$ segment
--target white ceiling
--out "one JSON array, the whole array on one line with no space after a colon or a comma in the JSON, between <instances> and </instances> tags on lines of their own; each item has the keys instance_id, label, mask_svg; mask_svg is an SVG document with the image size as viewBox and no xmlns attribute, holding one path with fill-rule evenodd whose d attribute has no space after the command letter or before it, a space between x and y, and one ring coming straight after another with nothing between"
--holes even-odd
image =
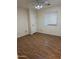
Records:
<instances>
[{"instance_id":1,"label":"white ceiling","mask_svg":"<svg viewBox=\"0 0 79 59\"><path fill-rule=\"evenodd\" d=\"M34 8L34 6L32 4L32 0L17 0L17 7L28 8ZM61 0L48 0L48 2L52 5L48 6L44 6L44 8L54 6L61 6Z\"/></svg>"}]
</instances>

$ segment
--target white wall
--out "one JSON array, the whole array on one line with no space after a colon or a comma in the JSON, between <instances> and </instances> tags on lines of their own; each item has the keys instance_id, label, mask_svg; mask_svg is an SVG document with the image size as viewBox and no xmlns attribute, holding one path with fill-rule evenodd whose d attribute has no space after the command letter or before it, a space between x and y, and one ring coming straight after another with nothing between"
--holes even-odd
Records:
<instances>
[{"instance_id":1,"label":"white wall","mask_svg":"<svg viewBox=\"0 0 79 59\"><path fill-rule=\"evenodd\" d=\"M38 29L38 32L49 34L60 36L61 36L61 10L60 9L62 8L58 7L49 7L51 8L42 9L37 11L37 23L38 27L37 25ZM57 12L58 15L57 24L56 26L50 26L46 27L44 24L44 14L49 12ZM49 18L48 17L48 19L49 19Z\"/></svg>"},{"instance_id":2,"label":"white wall","mask_svg":"<svg viewBox=\"0 0 79 59\"><path fill-rule=\"evenodd\" d=\"M28 34L28 11L25 9L21 8L17 8L17 37L20 37L25 35Z\"/></svg>"},{"instance_id":3,"label":"white wall","mask_svg":"<svg viewBox=\"0 0 79 59\"><path fill-rule=\"evenodd\" d=\"M22 8L17 8L17 37L20 37L28 34L32 34L36 32L39 32L49 34L60 36L61 34L61 14L60 10L61 12L60 7L51 7L53 8L49 8L38 10L36 13L36 10L32 9L27 9L29 10ZM44 14L48 12L58 12L58 17L57 26L46 27L44 24Z\"/></svg>"},{"instance_id":4,"label":"white wall","mask_svg":"<svg viewBox=\"0 0 79 59\"><path fill-rule=\"evenodd\" d=\"M29 9L29 30L30 34L32 34L36 32L37 32L37 26L36 19L37 21L36 16L36 10L32 9Z\"/></svg>"}]
</instances>

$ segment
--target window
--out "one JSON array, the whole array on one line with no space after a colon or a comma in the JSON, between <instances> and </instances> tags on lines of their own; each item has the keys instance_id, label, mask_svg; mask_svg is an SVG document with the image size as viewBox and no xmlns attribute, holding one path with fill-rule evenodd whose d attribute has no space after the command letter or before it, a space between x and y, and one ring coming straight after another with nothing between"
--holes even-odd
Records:
<instances>
[{"instance_id":1,"label":"window","mask_svg":"<svg viewBox=\"0 0 79 59\"><path fill-rule=\"evenodd\" d=\"M45 22L44 20L45 24L44 22L45 26L56 26L57 24L57 13L46 13L45 16Z\"/></svg>"}]
</instances>

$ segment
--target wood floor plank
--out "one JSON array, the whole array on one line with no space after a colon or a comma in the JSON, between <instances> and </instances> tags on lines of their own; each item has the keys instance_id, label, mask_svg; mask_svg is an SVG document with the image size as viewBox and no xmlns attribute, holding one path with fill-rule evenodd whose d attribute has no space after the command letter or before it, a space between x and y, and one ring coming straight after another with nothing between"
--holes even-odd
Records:
<instances>
[{"instance_id":1,"label":"wood floor plank","mask_svg":"<svg viewBox=\"0 0 79 59\"><path fill-rule=\"evenodd\" d=\"M27 35L20 38L18 38L17 43L17 51L19 59L60 59L61 53L61 38L58 36L54 36L46 34L40 33L36 33L32 35ZM24 57L19 57L21 56L26 56Z\"/></svg>"}]
</instances>

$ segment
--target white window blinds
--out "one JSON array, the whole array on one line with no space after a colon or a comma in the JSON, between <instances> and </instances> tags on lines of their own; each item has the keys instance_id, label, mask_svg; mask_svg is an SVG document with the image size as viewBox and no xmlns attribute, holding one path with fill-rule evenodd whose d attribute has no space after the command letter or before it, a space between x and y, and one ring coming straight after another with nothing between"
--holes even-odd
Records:
<instances>
[{"instance_id":1,"label":"white window blinds","mask_svg":"<svg viewBox=\"0 0 79 59\"><path fill-rule=\"evenodd\" d=\"M45 21L44 21L46 26L53 26L57 25L57 13L46 13L44 19L45 17Z\"/></svg>"}]
</instances>

